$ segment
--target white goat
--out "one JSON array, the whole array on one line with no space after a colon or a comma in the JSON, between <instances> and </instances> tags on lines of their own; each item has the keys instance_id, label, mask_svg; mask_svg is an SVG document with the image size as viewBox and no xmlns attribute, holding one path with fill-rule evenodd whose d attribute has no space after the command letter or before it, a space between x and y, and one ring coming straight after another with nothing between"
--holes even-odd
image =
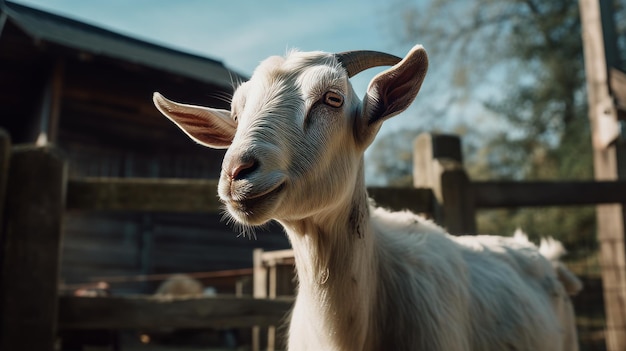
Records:
<instances>
[{"instance_id":1,"label":"white goat","mask_svg":"<svg viewBox=\"0 0 626 351\"><path fill-rule=\"evenodd\" d=\"M231 111L175 103L155 92L154 101L158 109L198 143L214 148L228 148L223 163L218 192L230 215L238 222L247 226L261 225L272 219L282 224L294 249L299 288L290 323L288 344L290 350L423 350L427 351L484 350L577 350L573 310L567 292L574 293L581 287L577 278L557 262L558 250L546 246L541 250L554 253L554 265L523 237L510 238L490 236L454 237L427 220L407 212L392 213L369 205L364 181L363 152L373 140L383 121L405 110L416 96L427 71L427 56L422 46L416 46L402 59L383 53L362 51L333 54L318 52L291 52L285 57L271 57L260 64L249 81L240 85L234 94ZM373 78L361 104L348 79L367 68L387 65L392 67Z\"/></svg>"}]
</instances>

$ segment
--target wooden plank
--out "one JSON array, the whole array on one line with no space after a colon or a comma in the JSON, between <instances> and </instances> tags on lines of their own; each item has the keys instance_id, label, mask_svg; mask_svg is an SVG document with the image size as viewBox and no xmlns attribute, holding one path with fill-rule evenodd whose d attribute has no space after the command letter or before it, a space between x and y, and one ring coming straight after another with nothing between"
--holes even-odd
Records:
<instances>
[{"instance_id":1,"label":"wooden plank","mask_svg":"<svg viewBox=\"0 0 626 351\"><path fill-rule=\"evenodd\" d=\"M471 186L474 194L475 204L479 208L512 207L556 206L606 204L611 203L626 203L626 181L576 181L562 182L540 181L534 182L492 181L490 182L473 182Z\"/></svg>"},{"instance_id":2,"label":"wooden plank","mask_svg":"<svg viewBox=\"0 0 626 351\"><path fill-rule=\"evenodd\" d=\"M601 7L605 7L612 0L579 0L582 28L582 32L589 113L594 148L600 150L605 148L611 144L619 134L619 127L617 123L616 112L613 105L612 97L610 96L608 78L610 65L607 65L607 59L614 61L613 57L607 57L607 53L617 52L611 48L612 44L603 31L603 24L612 14L601 11Z\"/></svg>"},{"instance_id":3,"label":"wooden plank","mask_svg":"<svg viewBox=\"0 0 626 351\"><path fill-rule=\"evenodd\" d=\"M266 298L268 293L268 272L267 267L264 265L263 258L264 251L261 247L253 250L253 297L258 298ZM264 332L260 326L253 326L251 335L252 343L251 347L252 351L260 351L263 340L263 334Z\"/></svg>"},{"instance_id":4,"label":"wooden plank","mask_svg":"<svg viewBox=\"0 0 626 351\"><path fill-rule=\"evenodd\" d=\"M469 179L463 167L460 140L457 136L425 133L419 135L414 142L414 160L413 185L417 188L431 188L433 195L433 207L431 212L435 220L453 234L471 234L476 232L474 201L473 202Z\"/></svg>"},{"instance_id":5,"label":"wooden plank","mask_svg":"<svg viewBox=\"0 0 626 351\"><path fill-rule=\"evenodd\" d=\"M57 305L57 286L59 279L60 248L62 233L62 215L64 207L66 172L66 164L54 148L14 147L11 159L7 187L5 243L0 256L4 258L0 278L0 290L2 294L0 301L0 334L0 350L32 350L53 351L56 337Z\"/></svg>"},{"instance_id":6,"label":"wooden plank","mask_svg":"<svg viewBox=\"0 0 626 351\"><path fill-rule=\"evenodd\" d=\"M1 12L0 15L0 38L2 35L2 33L4 29L8 15L7 16L6 12Z\"/></svg>"},{"instance_id":7,"label":"wooden plank","mask_svg":"<svg viewBox=\"0 0 626 351\"><path fill-rule=\"evenodd\" d=\"M221 213L223 207L217 196L217 180L173 179L121 178L82 178L68 181L67 207L71 210L141 211L186 212L200 212ZM417 212L432 212L432 193L430 189L392 188L370 187L367 192L379 205L398 210L407 209Z\"/></svg>"},{"instance_id":8,"label":"wooden plank","mask_svg":"<svg viewBox=\"0 0 626 351\"><path fill-rule=\"evenodd\" d=\"M11 154L11 140L10 136L6 130L0 128L0 247L2 247L2 233L4 225L4 209L6 190L6 185L8 178L8 173Z\"/></svg>"},{"instance_id":9,"label":"wooden plank","mask_svg":"<svg viewBox=\"0 0 626 351\"><path fill-rule=\"evenodd\" d=\"M229 327L238 328L257 326L279 325L283 322L293 303L293 299L257 299L249 297L220 296L216 297L163 297L151 296L91 298L68 296L59 297L59 328L64 330L71 329L145 329L143 330L166 328L225 328Z\"/></svg>"},{"instance_id":10,"label":"wooden plank","mask_svg":"<svg viewBox=\"0 0 626 351\"><path fill-rule=\"evenodd\" d=\"M618 119L622 120L626 120L626 73L614 67L611 67L609 75L610 81L609 81L611 93L614 99L614 102L617 109L617 115Z\"/></svg>"},{"instance_id":11,"label":"wooden plank","mask_svg":"<svg viewBox=\"0 0 626 351\"><path fill-rule=\"evenodd\" d=\"M68 247L66 242L62 252L63 254L62 265L68 265L100 266L105 267L125 267L128 269L133 269L137 267L137 252L131 248L117 248L114 246L100 246L96 243L89 244L87 243L80 245L74 245L71 240L67 240L72 245Z\"/></svg>"},{"instance_id":12,"label":"wooden plank","mask_svg":"<svg viewBox=\"0 0 626 351\"><path fill-rule=\"evenodd\" d=\"M444 202L443 224L450 233L459 235L476 234L475 208L471 184L468 176L464 169L454 169L450 170L446 169L440 174L441 182L441 191Z\"/></svg>"},{"instance_id":13,"label":"wooden plank","mask_svg":"<svg viewBox=\"0 0 626 351\"><path fill-rule=\"evenodd\" d=\"M599 181L626 181L626 144L618 140L622 134L618 118L618 109L610 90L609 71L611 67L616 67L619 61L615 33L613 4L612 0L579 0L581 20L589 112L594 150L594 167L595 179ZM600 252L606 320L606 345L608 351L626 351L626 293L625 234L626 208L623 204L610 204L596 206L598 239L600 243Z\"/></svg>"},{"instance_id":14,"label":"wooden plank","mask_svg":"<svg viewBox=\"0 0 626 351\"><path fill-rule=\"evenodd\" d=\"M370 197L375 201L378 206L389 208L397 211L404 210L409 210L416 213L432 213L434 197L432 190L429 188L404 188L382 187L368 187L367 190Z\"/></svg>"},{"instance_id":15,"label":"wooden plank","mask_svg":"<svg viewBox=\"0 0 626 351\"><path fill-rule=\"evenodd\" d=\"M61 58L57 58L53 67L49 83L50 95L50 101L47 131L48 135L48 141L55 144L58 144L58 135L60 116L64 73L65 61Z\"/></svg>"},{"instance_id":16,"label":"wooden plank","mask_svg":"<svg viewBox=\"0 0 626 351\"><path fill-rule=\"evenodd\" d=\"M40 147L49 143L56 143L57 139L59 119L61 104L63 75L64 65L63 61L60 57L54 63L51 68L45 85L43 89L39 111L39 128L36 142Z\"/></svg>"},{"instance_id":17,"label":"wooden plank","mask_svg":"<svg viewBox=\"0 0 626 351\"><path fill-rule=\"evenodd\" d=\"M269 287L268 296L271 300L276 298L277 272L275 264L268 267L269 272L268 277L268 285ZM276 331L276 327L272 325L268 327L267 333L267 337L266 350L269 351L275 351Z\"/></svg>"},{"instance_id":18,"label":"wooden plank","mask_svg":"<svg viewBox=\"0 0 626 351\"><path fill-rule=\"evenodd\" d=\"M204 212L217 213L222 211L222 205L217 196L217 180L167 179L118 178L82 178L68 181L67 208L71 210L86 210L172 212Z\"/></svg>"},{"instance_id":19,"label":"wooden plank","mask_svg":"<svg viewBox=\"0 0 626 351\"><path fill-rule=\"evenodd\" d=\"M261 253L260 260L262 265L266 266L270 265L274 265L277 263L281 263L286 260L293 263L294 258L294 254L292 249L284 249L286 250L262 251L258 251Z\"/></svg>"},{"instance_id":20,"label":"wooden plank","mask_svg":"<svg viewBox=\"0 0 626 351\"><path fill-rule=\"evenodd\" d=\"M152 274L144 275L146 274L137 275L111 276L93 277L89 278L91 282L104 281L110 283L135 282L154 281L159 281L166 280L174 274L168 273L166 274ZM194 272L184 273L189 277L201 280L204 279L209 279L226 278L237 277L252 276L253 272L253 268L244 268L240 269L235 269L204 272Z\"/></svg>"}]
</instances>

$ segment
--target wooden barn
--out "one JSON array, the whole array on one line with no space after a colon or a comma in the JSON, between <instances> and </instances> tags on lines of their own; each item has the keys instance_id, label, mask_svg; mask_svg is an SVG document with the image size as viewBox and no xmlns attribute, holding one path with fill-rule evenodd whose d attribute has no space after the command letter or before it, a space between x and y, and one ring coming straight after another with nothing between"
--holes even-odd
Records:
<instances>
[{"instance_id":1,"label":"wooden barn","mask_svg":"<svg viewBox=\"0 0 626 351\"><path fill-rule=\"evenodd\" d=\"M153 107L151 97L154 90L179 101L228 108L227 98L233 91L233 83L244 78L218 61L139 40L68 18L21 5L0 1L0 127L8 130L13 143L50 143L59 147L70 160L69 177L218 178L223 152L207 149L193 143ZM202 272L252 267L252 249L258 247L270 250L289 247L287 239L277 226L258 232L256 239L241 237L217 215L204 214L71 212L65 217L61 277L64 284L88 282L98 278L181 272ZM113 292L152 292L156 283L139 284L111 284Z\"/></svg>"}]
</instances>

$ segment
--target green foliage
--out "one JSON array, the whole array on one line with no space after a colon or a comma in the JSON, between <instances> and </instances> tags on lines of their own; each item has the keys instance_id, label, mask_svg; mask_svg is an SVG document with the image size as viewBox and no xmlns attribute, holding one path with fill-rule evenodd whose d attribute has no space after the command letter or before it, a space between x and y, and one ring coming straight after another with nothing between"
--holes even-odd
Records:
<instances>
[{"instance_id":1,"label":"green foliage","mask_svg":"<svg viewBox=\"0 0 626 351\"><path fill-rule=\"evenodd\" d=\"M402 42L410 45L422 42L429 52L431 65L431 88L451 102L449 112L457 102L480 99L495 125L500 124L501 128L490 128L486 123L472 123L481 117L466 110L463 141L467 168L472 179L558 180L589 179L593 177L592 154L586 99L581 30L578 3L567 0L542 1L538 0L433 0L427 3L401 0L394 3L390 13L398 32L403 33ZM552 235L562 240L572 248L595 248L595 214L592 207L581 208L507 209L481 212L478 219L479 231L501 234L510 233L517 227L523 228L533 237ZM410 165L401 163L411 160L409 134L415 131L403 131L381 139L375 146L369 158L379 176L386 175L389 184L410 184ZM619 37L618 48L626 54L626 26L624 5L616 0L616 24ZM399 158L394 162L389 159L394 156Z\"/></svg>"}]
</instances>

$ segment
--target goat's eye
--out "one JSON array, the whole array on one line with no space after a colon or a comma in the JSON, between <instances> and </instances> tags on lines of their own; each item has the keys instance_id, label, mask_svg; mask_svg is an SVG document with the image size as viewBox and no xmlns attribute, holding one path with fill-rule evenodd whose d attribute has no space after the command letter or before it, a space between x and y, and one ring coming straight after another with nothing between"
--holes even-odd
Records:
<instances>
[{"instance_id":1,"label":"goat's eye","mask_svg":"<svg viewBox=\"0 0 626 351\"><path fill-rule=\"evenodd\" d=\"M335 108L340 108L343 104L344 100L343 96L337 93L330 91L329 91L324 94L323 100L325 104Z\"/></svg>"}]
</instances>

